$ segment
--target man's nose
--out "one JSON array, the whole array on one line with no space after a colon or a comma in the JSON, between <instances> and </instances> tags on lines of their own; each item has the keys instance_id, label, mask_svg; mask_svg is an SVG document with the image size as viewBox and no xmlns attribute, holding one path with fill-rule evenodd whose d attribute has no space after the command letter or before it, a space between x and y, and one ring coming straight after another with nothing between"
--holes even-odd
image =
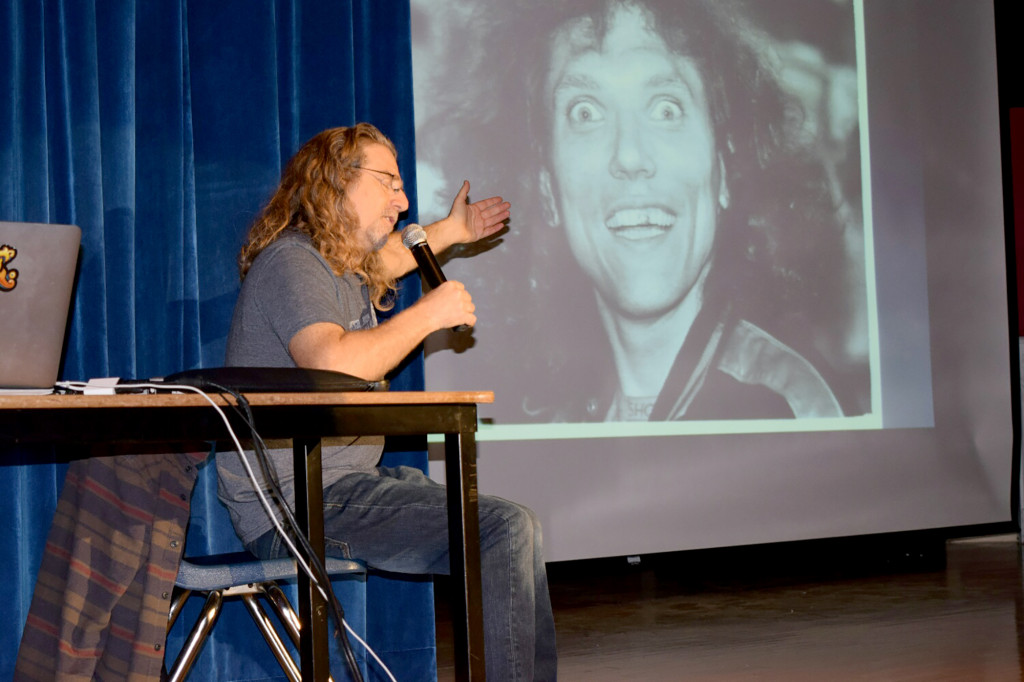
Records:
<instances>
[{"instance_id":1,"label":"man's nose","mask_svg":"<svg viewBox=\"0 0 1024 682\"><path fill-rule=\"evenodd\" d=\"M624 179L648 178L653 176L656 170L654 161L648 150L642 126L638 122L630 120L626 117L621 117L617 123L609 166L609 171L613 177Z\"/></svg>"},{"instance_id":2,"label":"man's nose","mask_svg":"<svg viewBox=\"0 0 1024 682\"><path fill-rule=\"evenodd\" d=\"M398 208L400 213L405 212L409 207L409 200L403 188L395 194L393 201Z\"/></svg>"}]
</instances>

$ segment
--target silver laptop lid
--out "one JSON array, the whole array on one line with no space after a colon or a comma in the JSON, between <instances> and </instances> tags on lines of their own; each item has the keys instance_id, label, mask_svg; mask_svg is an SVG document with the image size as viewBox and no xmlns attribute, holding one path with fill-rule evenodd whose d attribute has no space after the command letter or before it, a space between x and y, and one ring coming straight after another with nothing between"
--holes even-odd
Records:
<instances>
[{"instance_id":1,"label":"silver laptop lid","mask_svg":"<svg viewBox=\"0 0 1024 682\"><path fill-rule=\"evenodd\" d=\"M71 225L8 222L0 221L0 322L3 336L0 345L0 393L51 393L57 379L76 268L81 232L77 226Z\"/></svg>"}]
</instances>

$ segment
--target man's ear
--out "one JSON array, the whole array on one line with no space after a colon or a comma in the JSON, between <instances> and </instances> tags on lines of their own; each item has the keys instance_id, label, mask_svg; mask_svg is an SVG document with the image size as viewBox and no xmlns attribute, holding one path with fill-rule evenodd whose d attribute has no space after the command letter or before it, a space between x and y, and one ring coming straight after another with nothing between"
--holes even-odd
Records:
<instances>
[{"instance_id":1,"label":"man's ear","mask_svg":"<svg viewBox=\"0 0 1024 682\"><path fill-rule=\"evenodd\" d=\"M722 210L729 208L731 198L729 190L724 160L721 154L718 155L719 169L719 191L718 202Z\"/></svg>"},{"instance_id":2,"label":"man's ear","mask_svg":"<svg viewBox=\"0 0 1024 682\"><path fill-rule=\"evenodd\" d=\"M551 226L555 226L559 225L560 221L557 205L555 201L551 184L551 175L547 168L544 168L540 171L538 180L544 217Z\"/></svg>"}]
</instances>

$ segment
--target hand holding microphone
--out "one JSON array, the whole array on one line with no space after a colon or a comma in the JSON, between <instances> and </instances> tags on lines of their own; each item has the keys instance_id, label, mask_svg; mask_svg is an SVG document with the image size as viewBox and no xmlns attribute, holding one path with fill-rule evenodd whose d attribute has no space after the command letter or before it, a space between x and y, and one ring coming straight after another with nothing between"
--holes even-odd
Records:
<instances>
[{"instance_id":1,"label":"hand holding microphone","mask_svg":"<svg viewBox=\"0 0 1024 682\"><path fill-rule=\"evenodd\" d=\"M419 269L420 275L423 280L432 290L447 281L427 241L426 233L422 226L412 223L403 228L402 237L403 244L410 249ZM470 329L469 325L461 324L453 328L453 331L462 332Z\"/></svg>"}]
</instances>

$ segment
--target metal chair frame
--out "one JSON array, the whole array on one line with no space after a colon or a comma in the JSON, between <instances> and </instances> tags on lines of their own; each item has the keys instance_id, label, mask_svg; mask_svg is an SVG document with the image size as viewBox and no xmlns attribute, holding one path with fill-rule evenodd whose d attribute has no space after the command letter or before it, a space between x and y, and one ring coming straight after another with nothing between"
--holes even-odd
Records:
<instances>
[{"instance_id":1,"label":"metal chair frame","mask_svg":"<svg viewBox=\"0 0 1024 682\"><path fill-rule=\"evenodd\" d=\"M168 632L173 627L187 600L193 593L206 593L206 600L200 616L192 627L176 659L169 668L167 681L180 682L186 678L220 615L224 598L240 597L282 670L291 682L301 682L300 668L289 652L259 600L259 596L264 596L295 646L299 644L299 619L277 581L297 578L297 564L290 558L267 560L231 560L235 555L217 555L203 558L202 565L186 559L180 565L168 619ZM366 575L366 568L362 563L349 559L327 558L325 568L330 577L346 574Z\"/></svg>"}]
</instances>

